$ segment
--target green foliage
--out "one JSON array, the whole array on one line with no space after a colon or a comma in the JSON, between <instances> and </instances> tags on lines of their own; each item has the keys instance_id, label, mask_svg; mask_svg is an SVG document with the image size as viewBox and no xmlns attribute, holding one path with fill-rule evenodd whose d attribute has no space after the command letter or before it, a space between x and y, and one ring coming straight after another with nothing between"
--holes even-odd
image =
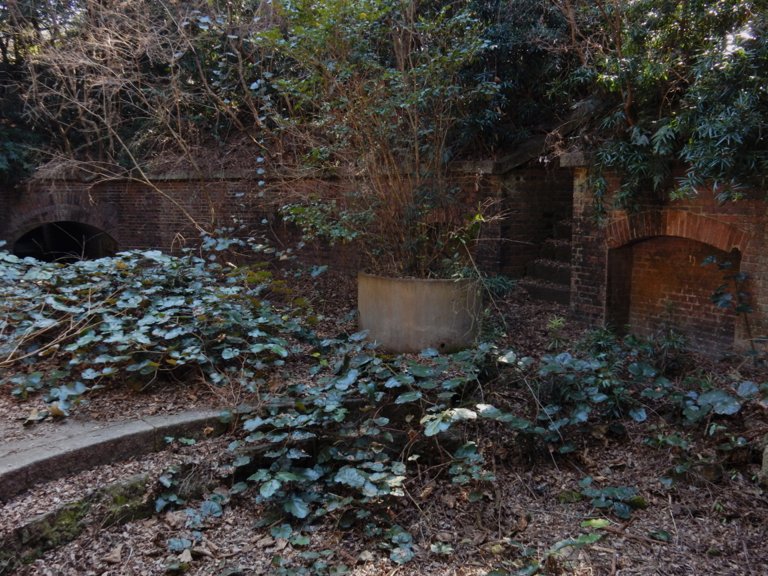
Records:
<instances>
[{"instance_id":1,"label":"green foliage","mask_svg":"<svg viewBox=\"0 0 768 576\"><path fill-rule=\"evenodd\" d=\"M765 11L760 2L736 0L698 0L694 2L656 2L644 0L630 3L603 1L583 4L576 19L572 20L572 31L586 39L576 46L585 67L609 107L593 137L597 136L595 183L599 197L605 188L604 170L616 171L622 178L616 201L621 206L632 207L642 192L666 190L672 185L672 169L681 163L687 172L674 186L674 196L686 196L711 188L721 201L740 199L748 190L764 186L768 152L763 136L768 98L768 47Z\"/></svg>"},{"instance_id":2,"label":"green foliage","mask_svg":"<svg viewBox=\"0 0 768 576\"><path fill-rule=\"evenodd\" d=\"M496 569L489 572L486 576L534 576L538 574L549 574L551 568L555 567L559 568L559 561L562 556L567 556L569 551L578 550L596 543L601 540L603 535L597 532L586 532L574 537L561 540L542 552L523 549L523 555L528 557L537 555L538 559L525 565L524 567L510 571L502 569ZM604 528L609 525L600 520L588 520L581 523L582 528Z\"/></svg>"},{"instance_id":3,"label":"green foliage","mask_svg":"<svg viewBox=\"0 0 768 576\"><path fill-rule=\"evenodd\" d=\"M682 382L672 381L663 373L674 353L652 339L646 340L630 336L621 341L603 330L586 338L579 353L544 354L538 361L509 352L499 358L500 364L507 366L517 378L524 382L533 397L534 414L521 411L519 405L508 411L489 405L478 405L477 417L501 422L519 434L544 443L552 450L565 454L576 450L579 434L593 425L607 422L609 431L624 433L620 420L626 417L637 423L645 423L651 413L661 411L674 414L677 421L689 428L705 426L707 433L727 436L728 427L724 424L715 428L707 427L714 420L737 415L746 403L760 400L768 384L760 385L748 380L716 385L704 379L691 378ZM688 444L682 434L661 432L647 441L650 445L687 450Z\"/></svg>"},{"instance_id":4,"label":"green foliage","mask_svg":"<svg viewBox=\"0 0 768 576\"><path fill-rule=\"evenodd\" d=\"M297 225L301 231L304 240L309 241L319 239L327 241L332 245L338 243L350 242L357 238L360 230L369 221L362 215L355 215L341 209L335 201L327 202L312 201L301 204L291 204L281 207L280 213L284 221Z\"/></svg>"},{"instance_id":5,"label":"green foliage","mask_svg":"<svg viewBox=\"0 0 768 576\"><path fill-rule=\"evenodd\" d=\"M0 181L7 183L14 183L22 179L29 174L34 164L35 156L30 147L36 142L36 138L27 127L21 128L15 125L9 127L3 126L3 119L0 115Z\"/></svg>"},{"instance_id":6,"label":"green foliage","mask_svg":"<svg viewBox=\"0 0 768 576\"><path fill-rule=\"evenodd\" d=\"M342 2L285 4L281 32L264 40L291 72L275 78L273 85L283 105L274 120L285 140L299 143L293 152L302 171L329 173L345 179L345 192L338 200L338 210L310 199L288 206L285 214L313 237L320 233L332 241L354 237L375 271L424 276L454 268L458 253L466 266L465 244L468 238L475 239L483 217L465 217L466 208L460 204L461 191L448 174L448 162L455 157L454 133L462 122L490 105L499 87L486 73L466 73L494 48L484 36L484 23L473 14L466 1L448 4L405 2L397 0L369 0L354 3Z\"/></svg>"},{"instance_id":7,"label":"green foliage","mask_svg":"<svg viewBox=\"0 0 768 576\"><path fill-rule=\"evenodd\" d=\"M609 487L597 488L593 486L593 479L590 477L586 477L579 482L582 494L591 499L592 506L597 509L607 509L620 519L627 520L631 517L631 512L633 508L645 508L647 505L644 499L638 495L636 488L630 487Z\"/></svg>"},{"instance_id":8,"label":"green foliage","mask_svg":"<svg viewBox=\"0 0 768 576\"><path fill-rule=\"evenodd\" d=\"M252 250L252 256L269 257L271 250L263 245L242 240L207 237L203 242L203 255L170 256L157 251L126 251L112 258L77 262L70 265L40 262L0 252L0 366L16 368L2 379L14 383L14 393L21 396L45 388L49 400L65 412L73 400L90 389L121 382L132 382L143 388L155 379L197 372L215 384L233 381L254 391L274 367L281 366L290 355L296 338L305 334L296 319L280 312L270 302L270 274L256 265L235 266L227 263L234 248Z\"/></svg>"},{"instance_id":9,"label":"green foliage","mask_svg":"<svg viewBox=\"0 0 768 576\"><path fill-rule=\"evenodd\" d=\"M444 433L452 426L478 419L475 411L455 405L478 383L479 374L491 357L492 348L485 346L443 357L433 350L425 350L418 358L377 355L373 344L367 343L363 332L348 337L318 341L309 356L318 360L307 381L295 383L275 397L265 392L261 397L266 408L243 416L241 440L231 442L231 468L239 479L229 490L219 489L199 506L186 508L186 530L203 530L219 516L231 497L251 497L267 506L267 521L274 538L288 539L294 548L309 544L302 532L324 516L332 518L345 529L360 524L367 536L376 538L396 565L410 561L416 553L412 535L392 521L388 513L395 499L404 497L404 483L424 466L443 468L454 483L465 485L493 480L492 475L482 469L483 458L475 442L457 442ZM331 555L308 550L292 560L278 559L279 574L320 574L343 569L331 563ZM156 504L158 511L170 506L185 506L178 494L177 472L172 470L160 478L163 490ZM440 433L441 447L456 446L448 460L432 447ZM184 544L195 538L188 533L181 535ZM445 424L432 428L433 420Z\"/></svg>"},{"instance_id":10,"label":"green foliage","mask_svg":"<svg viewBox=\"0 0 768 576\"><path fill-rule=\"evenodd\" d=\"M255 414L244 421L245 443L232 447L237 451L248 451L248 445L272 445L262 458L270 463L257 469L247 478L257 501L273 504L274 509L289 518L306 523L329 514L339 515L351 510L374 511L381 508L388 499L403 496L402 486L413 458L403 460L402 436L417 432L419 424L424 425L423 436L429 437L445 431L454 423L473 419L474 411L462 408L447 408L448 404L458 398L467 386L477 381L479 371L489 351L485 348L444 357L430 351L424 352L421 362L399 358L389 360L375 355L372 345L365 342L361 333L345 340L325 340L319 343L317 351L334 360L316 368L317 380L311 384L295 384L280 396L280 402L266 414ZM458 483L491 479L480 470L482 458L473 444L467 444L457 449L450 473ZM393 553L396 561L406 561L411 555L406 541L398 541Z\"/></svg>"},{"instance_id":11,"label":"green foliage","mask_svg":"<svg viewBox=\"0 0 768 576\"><path fill-rule=\"evenodd\" d=\"M747 289L747 285L750 278L748 274L740 271L733 271L734 263L730 260L723 260L711 255L703 260L702 265L716 265L723 274L723 283L716 287L710 298L717 308L732 310L743 319L744 325L750 345L750 354L755 365L762 361L760 352L758 350L757 343L766 341L764 337L756 337L752 331L751 315L753 311L751 294Z\"/></svg>"},{"instance_id":12,"label":"green foliage","mask_svg":"<svg viewBox=\"0 0 768 576\"><path fill-rule=\"evenodd\" d=\"M483 23L484 35L492 46L465 74L484 77L498 85L495 93L473 107L473 112L457 128L452 148L473 146L484 152L496 150L509 150L521 142L539 134L542 128L556 125L570 113L576 80L573 75L579 64L575 54L551 48L564 45L569 33L566 20L554 3L538 0L474 0L469 4L475 16Z\"/></svg>"},{"instance_id":13,"label":"green foliage","mask_svg":"<svg viewBox=\"0 0 768 576\"><path fill-rule=\"evenodd\" d=\"M505 275L482 276L483 289L492 297L497 298L504 297L512 292L517 285L517 280Z\"/></svg>"}]
</instances>

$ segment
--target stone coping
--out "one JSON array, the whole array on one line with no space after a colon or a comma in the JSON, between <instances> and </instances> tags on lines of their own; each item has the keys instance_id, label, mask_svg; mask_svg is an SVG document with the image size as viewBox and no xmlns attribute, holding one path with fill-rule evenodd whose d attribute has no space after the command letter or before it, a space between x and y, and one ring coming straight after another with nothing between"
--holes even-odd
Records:
<instances>
[{"instance_id":1,"label":"stone coping","mask_svg":"<svg viewBox=\"0 0 768 576\"><path fill-rule=\"evenodd\" d=\"M65 421L51 433L44 436L0 444L0 501L4 502L25 491L34 484L51 481L95 467L160 450L167 445L165 438L169 436L197 438L223 433L225 426L220 419L221 411L209 410L199 410L170 415L149 416L128 421L110 423Z\"/></svg>"}]
</instances>

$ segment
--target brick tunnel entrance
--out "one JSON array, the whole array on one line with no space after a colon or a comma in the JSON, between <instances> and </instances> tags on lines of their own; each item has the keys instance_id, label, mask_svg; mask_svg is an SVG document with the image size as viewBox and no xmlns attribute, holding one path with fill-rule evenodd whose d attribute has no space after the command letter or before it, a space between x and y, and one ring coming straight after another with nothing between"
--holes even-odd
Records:
<instances>
[{"instance_id":1,"label":"brick tunnel entrance","mask_svg":"<svg viewBox=\"0 0 768 576\"><path fill-rule=\"evenodd\" d=\"M114 255L117 250L117 245L114 239L104 231L90 225L72 221L59 221L42 224L23 235L13 244L13 253L20 257L30 257L49 262L72 262L84 259L94 259Z\"/></svg>"},{"instance_id":2,"label":"brick tunnel entrance","mask_svg":"<svg viewBox=\"0 0 768 576\"><path fill-rule=\"evenodd\" d=\"M712 295L725 281L723 276L739 271L741 256L737 249L729 253L701 241L669 236L657 236L609 250L608 285L608 318L611 325L617 329L648 337L661 337L670 330L684 336L688 347L702 352L718 354L734 345L736 315L732 310L719 308L712 302ZM706 259L714 256L720 262L731 262L730 272L725 272L713 264L705 265Z\"/></svg>"}]
</instances>

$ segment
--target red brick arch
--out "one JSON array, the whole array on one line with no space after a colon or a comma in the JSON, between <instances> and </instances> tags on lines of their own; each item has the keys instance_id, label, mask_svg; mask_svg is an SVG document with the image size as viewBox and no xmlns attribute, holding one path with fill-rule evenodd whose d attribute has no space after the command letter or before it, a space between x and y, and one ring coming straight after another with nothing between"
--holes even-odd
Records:
<instances>
[{"instance_id":1,"label":"red brick arch","mask_svg":"<svg viewBox=\"0 0 768 576\"><path fill-rule=\"evenodd\" d=\"M69 221L89 225L104 231L114 238L117 227L117 219L114 207L93 204L89 202L88 195L83 193L77 194L69 191L62 193L51 191L43 194L28 194L24 200L14 207L13 216L8 223L6 235L11 244L28 232L41 225L52 222Z\"/></svg>"},{"instance_id":2,"label":"red brick arch","mask_svg":"<svg viewBox=\"0 0 768 576\"><path fill-rule=\"evenodd\" d=\"M610 223L607 229L607 246L612 249L652 237L667 236L680 237L706 243L728 253L737 248L743 255L750 240L750 234L731 224L706 216L683 210L649 210L619 217Z\"/></svg>"}]
</instances>

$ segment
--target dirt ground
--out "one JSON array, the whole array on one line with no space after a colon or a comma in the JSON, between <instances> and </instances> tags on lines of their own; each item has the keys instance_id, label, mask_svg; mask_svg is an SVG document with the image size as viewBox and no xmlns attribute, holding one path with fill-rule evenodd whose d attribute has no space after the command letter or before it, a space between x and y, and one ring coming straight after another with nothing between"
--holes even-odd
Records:
<instances>
[{"instance_id":1,"label":"dirt ground","mask_svg":"<svg viewBox=\"0 0 768 576\"><path fill-rule=\"evenodd\" d=\"M408 530L414 537L416 557L405 565L394 564L376 539L366 537L358 525L348 526L335 517L306 531L310 542L291 543L258 524L265 511L248 497L233 499L220 517L208 519L185 562L188 574L226 576L281 573L281 562L307 567L319 557L332 566L346 565L355 576L475 575L514 573L540 561L542 574L607 575L768 575L768 497L755 480L759 467L758 438L768 432L768 414L756 408L741 416L733 428L741 430L755 449L714 469L703 461L670 484L662 479L680 456L675 449L648 446L649 426L665 424L659 414L642 424L628 423L618 432L599 427L591 428L578 451L566 456L526 452L502 429L468 430L481 447L497 480L477 492L439 480L427 467L405 485L406 495L386 511L392 521ZM21 575L148 575L172 573L168 567L180 558L169 550L169 540L184 532L184 510L174 510L115 526L89 525L74 541L49 552L16 572ZM0 538L32 517L79 498L88 490L142 473L156 479L172 465L185 463L209 470L232 438L222 437L187 446L175 443L162 452L133 461L105 466L35 488L0 507ZM246 400L233 391L215 390L198 381L152 390L102 390L71 417L109 420L200 407L224 407ZM566 345L578 337L585 328L568 319L555 336L551 327L553 317L567 318L567 310L556 305L531 302L523 292L516 290L497 303L507 320L505 342L521 354L540 354L556 338ZM307 288L314 307L326 318L327 330L352 330L353 280L329 275ZM625 521L593 507L588 499L574 497L581 479L590 476L598 486L634 486L645 505ZM57 426L52 420L24 428L22 421L41 402L39 398L17 403L4 389L0 393L0 430L6 442ZM568 546L566 540L597 534L588 546ZM697 359L715 370L734 370L734 365ZM697 437L702 454L709 449L703 434ZM768 375L758 371L750 376L768 380ZM590 518L607 521L589 525ZM308 568L306 574L321 573Z\"/></svg>"}]
</instances>

